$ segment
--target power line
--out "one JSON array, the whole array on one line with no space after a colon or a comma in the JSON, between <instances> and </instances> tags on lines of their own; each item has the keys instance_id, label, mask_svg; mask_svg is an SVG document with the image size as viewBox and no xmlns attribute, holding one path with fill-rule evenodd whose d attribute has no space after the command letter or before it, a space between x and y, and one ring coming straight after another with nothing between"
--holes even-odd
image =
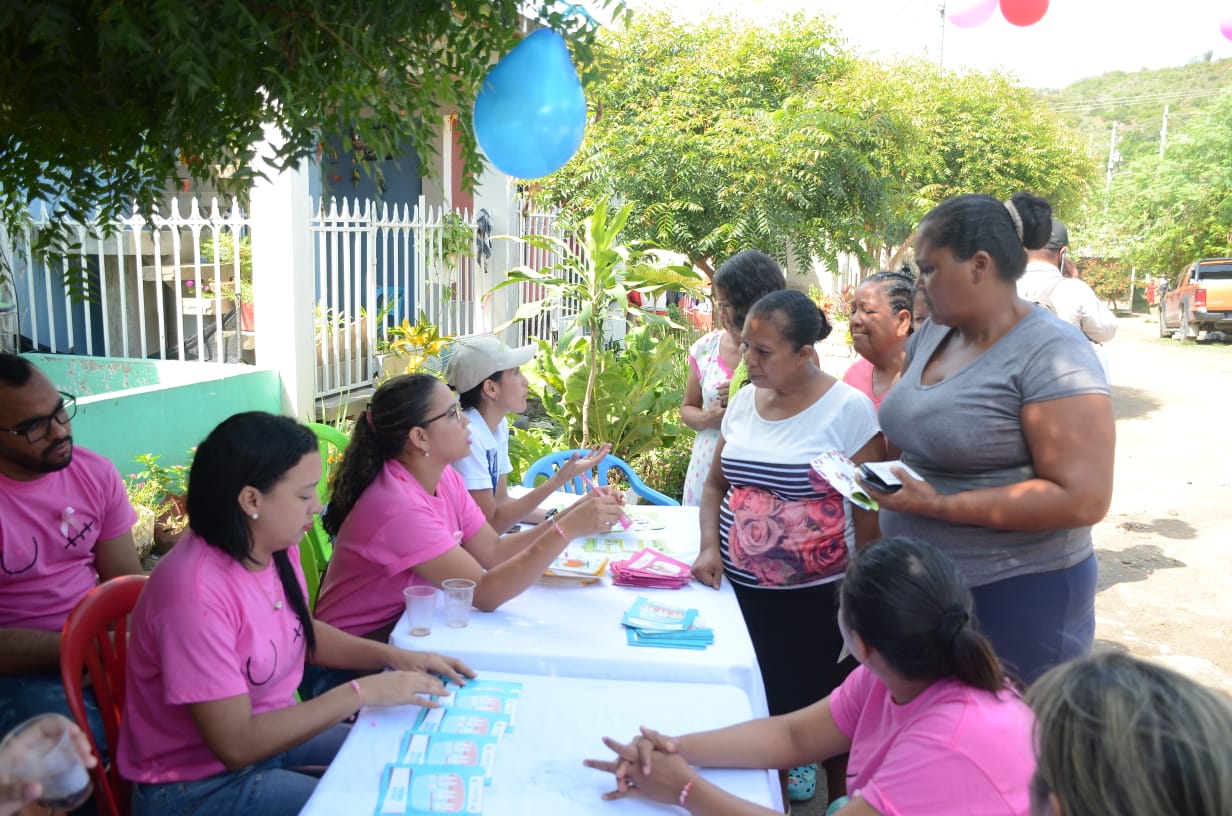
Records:
<instances>
[{"instance_id":1,"label":"power line","mask_svg":"<svg viewBox=\"0 0 1232 816\"><path fill-rule=\"evenodd\" d=\"M1232 87L1215 89L1160 92L1130 96L1118 97L1082 102L1074 102L1049 106L1053 111L1058 113L1087 111L1126 105L1146 104L1160 102L1167 102L1214 96L1230 91Z\"/></svg>"}]
</instances>

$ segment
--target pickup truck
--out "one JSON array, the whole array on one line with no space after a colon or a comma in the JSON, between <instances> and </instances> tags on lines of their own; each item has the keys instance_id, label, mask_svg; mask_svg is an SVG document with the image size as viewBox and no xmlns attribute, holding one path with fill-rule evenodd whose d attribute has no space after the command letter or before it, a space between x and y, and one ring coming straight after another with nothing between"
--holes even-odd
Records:
<instances>
[{"instance_id":1,"label":"pickup truck","mask_svg":"<svg viewBox=\"0 0 1232 816\"><path fill-rule=\"evenodd\" d=\"M1170 337L1177 332L1183 340L1196 339L1199 332L1232 332L1232 258L1205 258L1186 266L1160 300L1159 329L1160 337Z\"/></svg>"}]
</instances>

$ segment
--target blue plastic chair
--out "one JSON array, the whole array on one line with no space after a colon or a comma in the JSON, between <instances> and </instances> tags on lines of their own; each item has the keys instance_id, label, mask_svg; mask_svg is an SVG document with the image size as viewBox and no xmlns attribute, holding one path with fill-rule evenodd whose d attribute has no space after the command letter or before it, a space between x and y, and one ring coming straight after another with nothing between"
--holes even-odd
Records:
<instances>
[{"instance_id":1,"label":"blue plastic chair","mask_svg":"<svg viewBox=\"0 0 1232 816\"><path fill-rule=\"evenodd\" d=\"M648 486L623 459L609 453L591 475L592 481L601 486L606 486L608 482L608 471L613 468L620 470L629 482L634 492L641 498L650 504L664 506L680 506L678 501ZM590 452L584 449L570 449L545 455L528 467L523 479L523 486L533 488L538 477L549 478L575 453L586 457ZM586 492L587 486L581 477L572 480L561 489L565 492L581 495Z\"/></svg>"}]
</instances>

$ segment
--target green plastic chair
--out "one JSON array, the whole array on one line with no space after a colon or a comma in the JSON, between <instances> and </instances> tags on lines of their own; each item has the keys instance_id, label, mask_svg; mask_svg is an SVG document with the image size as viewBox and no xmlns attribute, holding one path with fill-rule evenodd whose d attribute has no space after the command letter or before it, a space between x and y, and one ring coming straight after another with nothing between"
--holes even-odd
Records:
<instances>
[{"instance_id":1,"label":"green plastic chair","mask_svg":"<svg viewBox=\"0 0 1232 816\"><path fill-rule=\"evenodd\" d=\"M300 546L301 562L309 594L309 607L314 609L321 578L332 555L332 540L321 524L320 517L315 517L312 529L305 533ZM332 426L319 423L306 423L317 437L322 461L322 475L317 487L318 495L323 504L329 501L329 486L334 466L349 443L348 436Z\"/></svg>"}]
</instances>

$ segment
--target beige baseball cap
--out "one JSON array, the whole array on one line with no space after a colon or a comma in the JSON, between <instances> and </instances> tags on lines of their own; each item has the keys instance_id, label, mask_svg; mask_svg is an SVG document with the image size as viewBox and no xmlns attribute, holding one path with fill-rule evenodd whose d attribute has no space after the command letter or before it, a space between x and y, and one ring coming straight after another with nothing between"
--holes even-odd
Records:
<instances>
[{"instance_id":1,"label":"beige baseball cap","mask_svg":"<svg viewBox=\"0 0 1232 816\"><path fill-rule=\"evenodd\" d=\"M446 380L450 386L460 393L466 393L496 373L524 365L534 357L537 346L529 345L514 349L508 346L494 335L477 335L457 341L445 369Z\"/></svg>"}]
</instances>

